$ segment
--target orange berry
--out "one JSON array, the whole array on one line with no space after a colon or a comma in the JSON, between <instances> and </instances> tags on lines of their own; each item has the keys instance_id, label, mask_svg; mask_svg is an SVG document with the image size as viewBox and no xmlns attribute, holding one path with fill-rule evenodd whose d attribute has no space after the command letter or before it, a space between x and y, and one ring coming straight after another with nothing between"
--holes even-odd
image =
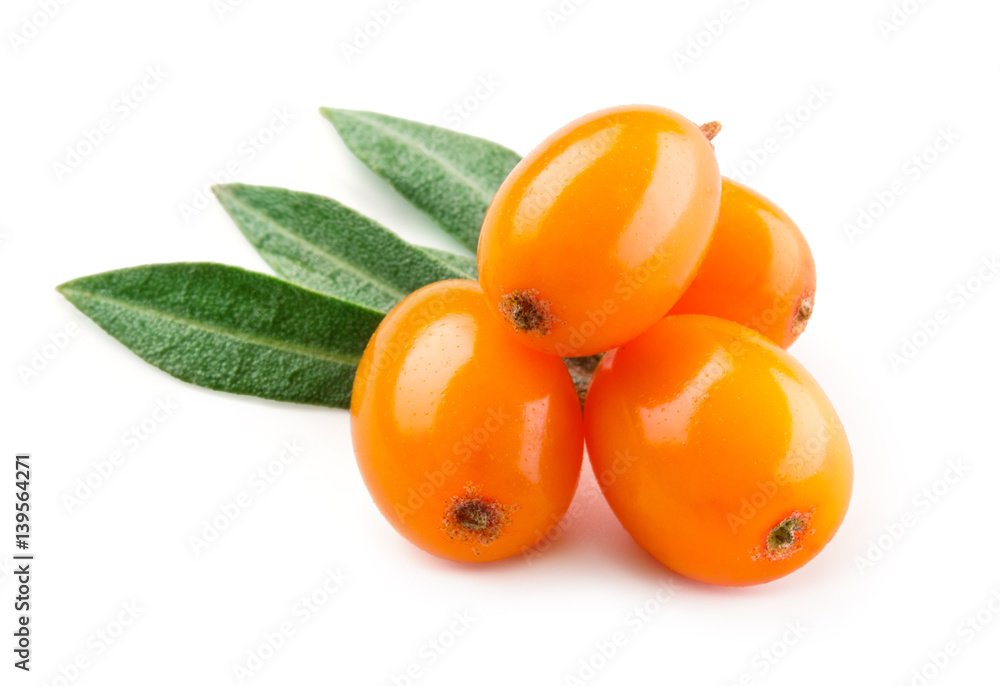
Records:
<instances>
[{"instance_id":1,"label":"orange berry","mask_svg":"<svg viewBox=\"0 0 1000 686\"><path fill-rule=\"evenodd\" d=\"M498 190L484 221L478 251L480 282L494 311L524 344L547 353L568 357L604 352L635 337L665 315L690 282L708 244L718 214L721 179L712 146L697 125L670 110L651 106L628 106L591 113L556 132L521 161Z\"/></svg>"},{"instance_id":2,"label":"orange berry","mask_svg":"<svg viewBox=\"0 0 1000 686\"><path fill-rule=\"evenodd\" d=\"M637 339L605 355L597 369L585 404L586 443L595 474L612 509L633 538L653 556L678 573L706 583L735 586L763 583L787 574L808 562L831 540L846 514L852 488L853 471L850 449L839 418L818 384L794 358L750 329L722 319L697 315L668 316Z\"/></svg>"},{"instance_id":3,"label":"orange berry","mask_svg":"<svg viewBox=\"0 0 1000 686\"><path fill-rule=\"evenodd\" d=\"M583 449L582 417L574 385L561 360L523 347L493 316L478 284L473 281L446 281L428 285L405 298L383 320L364 352L355 378L351 407L352 438L362 476L381 513L408 540L430 553L452 560L486 562L514 555L537 542L557 524L570 504L580 473Z\"/></svg>"},{"instance_id":4,"label":"orange berry","mask_svg":"<svg viewBox=\"0 0 1000 686\"><path fill-rule=\"evenodd\" d=\"M803 331L812 313L816 286L816 272L812 253L801 231L786 213L762 195L732 180L723 178L719 218L706 255L692 283L671 310L671 314L707 314L731 320L757 330L780 347L788 348Z\"/></svg>"}]
</instances>

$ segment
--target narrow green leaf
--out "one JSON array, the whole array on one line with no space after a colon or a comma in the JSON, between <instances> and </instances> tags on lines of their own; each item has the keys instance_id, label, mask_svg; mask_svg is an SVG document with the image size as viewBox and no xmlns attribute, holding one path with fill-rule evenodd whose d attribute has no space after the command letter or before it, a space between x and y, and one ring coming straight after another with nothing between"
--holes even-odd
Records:
<instances>
[{"instance_id":1,"label":"narrow green leaf","mask_svg":"<svg viewBox=\"0 0 1000 686\"><path fill-rule=\"evenodd\" d=\"M476 280L478 279L478 271L476 259L473 258L442 250L425 247L421 249L443 262L457 269L463 274L465 278Z\"/></svg>"},{"instance_id":2,"label":"narrow green leaf","mask_svg":"<svg viewBox=\"0 0 1000 686\"><path fill-rule=\"evenodd\" d=\"M479 234L486 211L500 185L520 159L517 153L490 141L442 128L370 112L324 108L320 111L336 128L350 150L365 164L392 185L395 189L473 252L477 249Z\"/></svg>"},{"instance_id":3,"label":"narrow green leaf","mask_svg":"<svg viewBox=\"0 0 1000 686\"><path fill-rule=\"evenodd\" d=\"M87 276L63 284L57 289L76 307L144 360L180 379L212 389L285 401L348 408L353 379L360 357L383 315L378 311L323 295L266 275L224 265L207 263L175 263L136 267Z\"/></svg>"},{"instance_id":4,"label":"narrow green leaf","mask_svg":"<svg viewBox=\"0 0 1000 686\"><path fill-rule=\"evenodd\" d=\"M405 241L378 223L330 198L278 188L232 184L212 188L220 202L246 237L275 271L287 279L308 288L385 312L412 291L428 284L447 279L469 278L467 273Z\"/></svg>"}]
</instances>

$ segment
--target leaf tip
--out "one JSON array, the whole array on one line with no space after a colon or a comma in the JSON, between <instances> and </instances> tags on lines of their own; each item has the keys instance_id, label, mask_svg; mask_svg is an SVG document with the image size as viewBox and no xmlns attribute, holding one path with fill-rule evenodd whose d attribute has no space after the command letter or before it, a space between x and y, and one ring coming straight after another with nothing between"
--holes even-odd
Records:
<instances>
[{"instance_id":1,"label":"leaf tip","mask_svg":"<svg viewBox=\"0 0 1000 686\"><path fill-rule=\"evenodd\" d=\"M339 132L342 127L346 125L350 125L352 118L356 119L360 115L365 113L358 110L354 110L337 108L321 107L320 112Z\"/></svg>"},{"instance_id":2,"label":"leaf tip","mask_svg":"<svg viewBox=\"0 0 1000 686\"><path fill-rule=\"evenodd\" d=\"M72 279L74 280L67 281L56 286L55 287L56 292L63 296L69 298L68 294L72 289L75 284L80 280L78 279Z\"/></svg>"},{"instance_id":3,"label":"leaf tip","mask_svg":"<svg viewBox=\"0 0 1000 686\"><path fill-rule=\"evenodd\" d=\"M322 116L330 122L336 125L337 121L337 117L339 113L339 110L333 108L325 107L320 107L319 111Z\"/></svg>"},{"instance_id":4,"label":"leaf tip","mask_svg":"<svg viewBox=\"0 0 1000 686\"><path fill-rule=\"evenodd\" d=\"M79 309L79 300L81 296L81 292L78 288L78 283L86 277L83 277L65 282L55 287L56 292L72 304Z\"/></svg>"},{"instance_id":5,"label":"leaf tip","mask_svg":"<svg viewBox=\"0 0 1000 686\"><path fill-rule=\"evenodd\" d=\"M240 183L228 183L224 184L212 184L211 190L216 199L223 208L229 213L232 207L239 204L245 200L247 196L246 191L255 187Z\"/></svg>"},{"instance_id":6,"label":"leaf tip","mask_svg":"<svg viewBox=\"0 0 1000 686\"><path fill-rule=\"evenodd\" d=\"M221 200L223 195L231 195L234 184L213 184L210 188L217 199Z\"/></svg>"}]
</instances>

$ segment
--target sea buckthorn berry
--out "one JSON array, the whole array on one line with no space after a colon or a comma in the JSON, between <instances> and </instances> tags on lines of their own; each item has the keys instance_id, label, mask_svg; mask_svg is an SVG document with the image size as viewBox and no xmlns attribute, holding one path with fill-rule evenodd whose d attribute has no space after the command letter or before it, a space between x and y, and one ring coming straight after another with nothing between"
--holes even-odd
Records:
<instances>
[{"instance_id":1,"label":"sea buckthorn berry","mask_svg":"<svg viewBox=\"0 0 1000 686\"><path fill-rule=\"evenodd\" d=\"M562 360L524 347L494 318L479 285L473 281L446 281L424 287L404 299L383 320L364 352L355 378L351 406L351 427L355 452L365 484L384 517L408 540L428 552L451 560L485 562L516 554L540 540L558 523L570 504L581 470L583 450L582 414L574 385Z\"/></svg>"},{"instance_id":2,"label":"sea buckthorn berry","mask_svg":"<svg viewBox=\"0 0 1000 686\"><path fill-rule=\"evenodd\" d=\"M780 347L788 348L804 330L813 310L816 285L816 271L812 253L802 233L789 216L771 201L749 188L729 179L723 178L719 218L707 252L692 283L671 310L671 314L706 314L728 319L757 330Z\"/></svg>"},{"instance_id":3,"label":"sea buckthorn berry","mask_svg":"<svg viewBox=\"0 0 1000 686\"><path fill-rule=\"evenodd\" d=\"M479 280L495 312L524 344L547 353L568 357L598 354L632 339L665 315L689 283L708 245L718 213L721 181L714 151L707 137L717 132L717 125L704 130L673 111L651 106L627 106L600 111L574 121L545 140L512 171L495 196L484 221L478 249Z\"/></svg>"},{"instance_id":4,"label":"sea buckthorn berry","mask_svg":"<svg viewBox=\"0 0 1000 686\"><path fill-rule=\"evenodd\" d=\"M751 329L729 321L702 315L668 316L635 340L605 355L595 373L585 406L586 447L601 488L617 517L639 545L674 571L705 583L740 586L772 581L806 564L830 541L844 518L852 491L853 469L850 449L840 420L818 384L794 358Z\"/></svg>"}]
</instances>

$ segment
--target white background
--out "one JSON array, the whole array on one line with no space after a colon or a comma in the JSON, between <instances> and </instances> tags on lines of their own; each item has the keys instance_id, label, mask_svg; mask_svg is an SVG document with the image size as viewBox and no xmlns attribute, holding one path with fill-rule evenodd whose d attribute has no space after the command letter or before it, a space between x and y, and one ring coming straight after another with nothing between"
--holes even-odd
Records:
<instances>
[{"instance_id":1,"label":"white background","mask_svg":"<svg viewBox=\"0 0 1000 686\"><path fill-rule=\"evenodd\" d=\"M985 1L905 3L910 13L888 32L892 0L659 2L591 0L552 20L559 2L412 0L350 61L342 50L388 1L246 0L221 16L213 0L67 2L26 41L12 41L45 2L5 0L1 14L0 253L3 377L0 493L12 493L14 451L34 454L34 661L30 676L11 667L14 580L0 568L0 684L239 683L233 669L287 620L295 632L245 684L386 684L416 664L419 684L596 683L709 684L920 684L911 670L925 669L933 684L995 684L1000 676L1000 600L998 535L997 346L1000 280L994 275L969 299L954 290L1000 253L996 207L1000 5ZM368 109L447 126L483 77L499 84L459 126L525 153L563 123L597 108L632 102L653 103L726 126L715 143L724 175L744 166L747 181L791 213L812 244L819 276L816 316L792 351L821 382L848 428L856 464L855 496L841 532L818 558L799 572L764 587L721 590L676 578L638 548L621 529L585 474L576 512L558 543L537 559L474 567L445 563L414 549L389 528L370 501L354 464L345 411L301 407L221 394L183 384L139 360L66 303L53 288L72 277L144 263L207 260L267 270L214 200L187 222L181 212L229 161L240 162L239 180L331 195L420 243L454 248L446 236L353 158L317 110L321 106ZM200 556L188 541L242 491L253 504ZM76 168L60 177L53 166L106 116L114 128ZM115 450L126 458L80 506L67 507L66 496ZM278 458L287 440L305 449L261 495L247 481ZM338 569L347 581L304 623L296 605ZM239 150L271 122L275 107L295 116L252 161ZM858 236L844 230L898 180L903 192ZM940 308L948 320L900 365L890 360ZM166 75L123 120L119 99L158 66ZM114 632L123 602L142 611L109 647L97 638L99 629ZM22 374L52 337L66 344L33 377ZM13 510L0 507L0 552L13 552ZM595 647L620 630L626 644L605 661ZM152 432L138 445L121 437L145 419ZM474 618L464 635L449 636L455 612ZM177 406L162 424L150 423L159 399ZM957 645L941 670L928 661L951 641ZM959 135L939 153L926 152L948 128ZM668 603L654 600L662 583L675 584ZM430 640L451 645L432 665ZM89 666L75 674L68 667L81 654ZM971 632L967 616L993 621ZM917 175L914 155L933 160ZM768 159L753 151L772 138Z\"/></svg>"}]
</instances>

